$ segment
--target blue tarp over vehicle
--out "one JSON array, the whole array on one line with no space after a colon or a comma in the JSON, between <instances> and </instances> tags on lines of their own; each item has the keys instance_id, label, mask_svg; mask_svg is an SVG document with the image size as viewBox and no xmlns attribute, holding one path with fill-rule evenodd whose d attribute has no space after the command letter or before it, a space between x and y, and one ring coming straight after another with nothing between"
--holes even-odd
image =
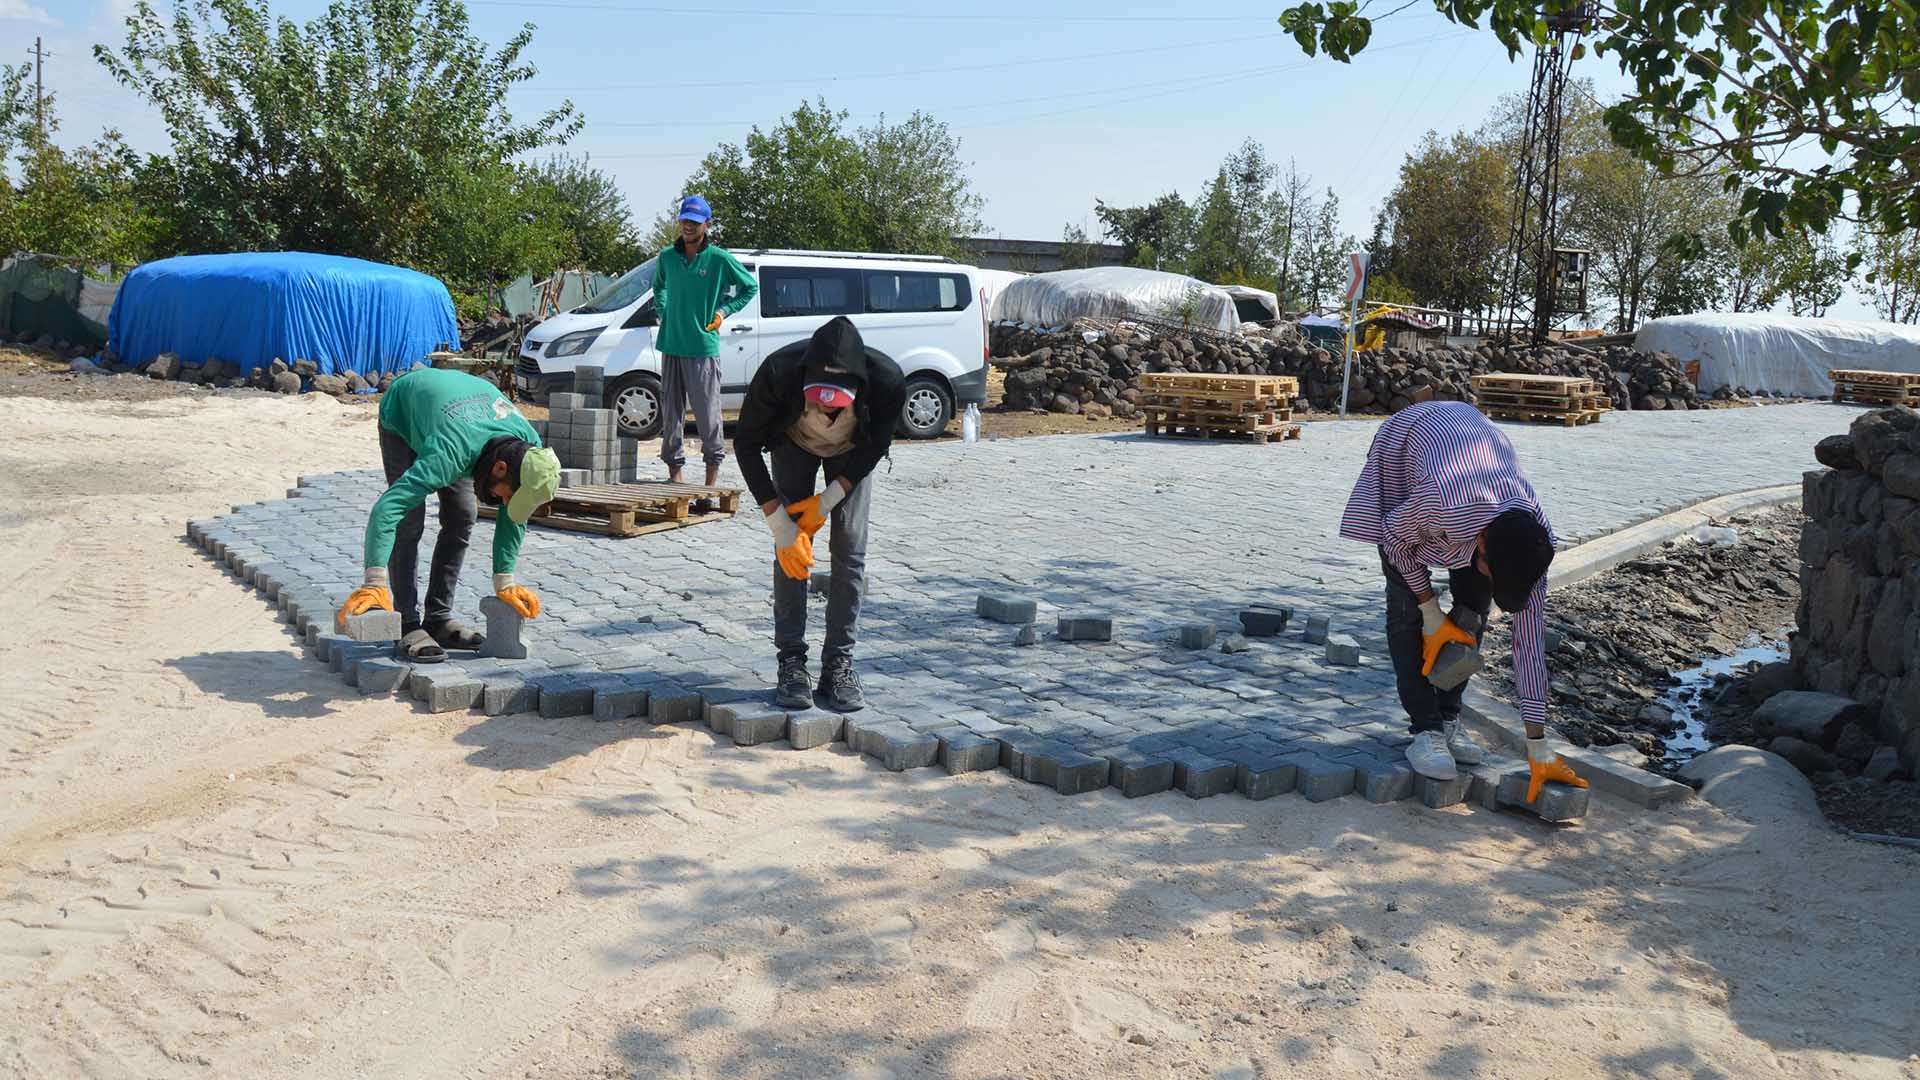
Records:
<instances>
[{"instance_id":1,"label":"blue tarp over vehicle","mask_svg":"<svg viewBox=\"0 0 1920 1080\"><path fill-rule=\"evenodd\" d=\"M217 358L250 371L275 359L315 361L321 373L405 371L443 344L457 349L459 338L452 299L440 280L412 270L353 258L297 252L184 256L154 261L134 269L123 282L108 319L109 345L127 364L140 364L163 352L175 352L187 366Z\"/></svg>"}]
</instances>

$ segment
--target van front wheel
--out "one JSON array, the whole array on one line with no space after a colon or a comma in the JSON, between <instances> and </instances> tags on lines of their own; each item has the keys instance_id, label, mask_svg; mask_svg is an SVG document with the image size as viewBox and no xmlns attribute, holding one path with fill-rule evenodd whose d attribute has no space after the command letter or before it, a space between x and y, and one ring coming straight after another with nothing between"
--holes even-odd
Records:
<instances>
[{"instance_id":1,"label":"van front wheel","mask_svg":"<svg viewBox=\"0 0 1920 1080\"><path fill-rule=\"evenodd\" d=\"M905 382L905 400L898 426L898 434L915 439L930 439L943 434L954 416L954 402L951 394L942 380L932 376L918 375Z\"/></svg>"},{"instance_id":2,"label":"van front wheel","mask_svg":"<svg viewBox=\"0 0 1920 1080\"><path fill-rule=\"evenodd\" d=\"M616 413L620 434L626 437L645 440L659 437L662 430L662 398L659 378L653 374L637 373L621 378L614 386L611 404Z\"/></svg>"}]
</instances>

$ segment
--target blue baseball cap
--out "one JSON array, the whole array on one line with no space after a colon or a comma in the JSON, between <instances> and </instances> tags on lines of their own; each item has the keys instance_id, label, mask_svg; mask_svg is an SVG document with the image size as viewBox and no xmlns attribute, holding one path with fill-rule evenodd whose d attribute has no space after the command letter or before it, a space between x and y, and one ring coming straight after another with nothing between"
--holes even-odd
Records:
<instances>
[{"instance_id":1,"label":"blue baseball cap","mask_svg":"<svg viewBox=\"0 0 1920 1080\"><path fill-rule=\"evenodd\" d=\"M711 219L712 213L705 199L698 195L691 195L684 198L681 203L678 219L699 222L705 222Z\"/></svg>"}]
</instances>

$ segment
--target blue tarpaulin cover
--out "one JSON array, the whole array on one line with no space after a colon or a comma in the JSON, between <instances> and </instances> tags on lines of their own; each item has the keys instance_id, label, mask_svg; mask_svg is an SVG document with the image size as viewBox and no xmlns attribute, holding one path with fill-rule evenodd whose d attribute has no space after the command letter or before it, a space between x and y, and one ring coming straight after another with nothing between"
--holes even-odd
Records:
<instances>
[{"instance_id":1,"label":"blue tarpaulin cover","mask_svg":"<svg viewBox=\"0 0 1920 1080\"><path fill-rule=\"evenodd\" d=\"M459 339L452 298L438 279L409 269L352 258L299 252L181 256L149 262L133 270L122 284L108 320L110 347L129 364L140 364L163 352L174 352L189 366L217 357L249 371L275 360L313 360L321 373L405 371L444 343L457 349Z\"/></svg>"}]
</instances>

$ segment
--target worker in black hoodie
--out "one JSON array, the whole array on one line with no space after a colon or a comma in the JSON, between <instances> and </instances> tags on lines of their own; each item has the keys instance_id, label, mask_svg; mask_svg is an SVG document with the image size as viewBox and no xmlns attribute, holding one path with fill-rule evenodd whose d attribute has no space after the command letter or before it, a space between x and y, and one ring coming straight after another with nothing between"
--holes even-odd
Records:
<instances>
[{"instance_id":1,"label":"worker in black hoodie","mask_svg":"<svg viewBox=\"0 0 1920 1080\"><path fill-rule=\"evenodd\" d=\"M809 340L782 347L764 360L749 386L736 428L735 451L741 471L775 538L774 617L779 673L778 702L788 708L811 708L816 693L837 711L855 711L865 706L864 696L851 662L863 593L872 471L889 450L905 400L902 372L889 357L865 346L854 324L842 315L823 325ZM808 674L805 636L813 535L831 519L831 572L821 673L816 689ZM824 488L816 493L816 477L824 474Z\"/></svg>"}]
</instances>

